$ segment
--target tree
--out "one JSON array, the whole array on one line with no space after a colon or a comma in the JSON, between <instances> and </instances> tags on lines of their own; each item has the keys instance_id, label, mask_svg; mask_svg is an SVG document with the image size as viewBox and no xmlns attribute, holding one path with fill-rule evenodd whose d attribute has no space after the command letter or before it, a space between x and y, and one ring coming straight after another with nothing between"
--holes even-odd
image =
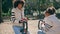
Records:
<instances>
[{"instance_id":1,"label":"tree","mask_svg":"<svg viewBox=\"0 0 60 34\"><path fill-rule=\"evenodd\" d=\"M52 0L55 2L53 2L53 6L57 9L59 9L60 7L60 2L55 1L57 0Z\"/></svg>"},{"instance_id":2,"label":"tree","mask_svg":"<svg viewBox=\"0 0 60 34\"><path fill-rule=\"evenodd\" d=\"M1 15L2 9L2 0L0 0L0 23L3 22Z\"/></svg>"},{"instance_id":3,"label":"tree","mask_svg":"<svg viewBox=\"0 0 60 34\"><path fill-rule=\"evenodd\" d=\"M13 4L12 6L12 0L2 0L2 10L5 14L6 13L8 12L11 7L12 9Z\"/></svg>"}]
</instances>

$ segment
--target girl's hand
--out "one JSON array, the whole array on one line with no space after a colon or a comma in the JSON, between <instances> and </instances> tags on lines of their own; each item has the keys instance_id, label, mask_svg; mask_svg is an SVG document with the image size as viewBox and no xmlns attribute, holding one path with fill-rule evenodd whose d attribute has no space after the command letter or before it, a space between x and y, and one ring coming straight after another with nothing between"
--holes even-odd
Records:
<instances>
[{"instance_id":1,"label":"girl's hand","mask_svg":"<svg viewBox=\"0 0 60 34\"><path fill-rule=\"evenodd\" d=\"M26 20L27 21L28 20L26 16L25 18L22 18L22 20Z\"/></svg>"}]
</instances>

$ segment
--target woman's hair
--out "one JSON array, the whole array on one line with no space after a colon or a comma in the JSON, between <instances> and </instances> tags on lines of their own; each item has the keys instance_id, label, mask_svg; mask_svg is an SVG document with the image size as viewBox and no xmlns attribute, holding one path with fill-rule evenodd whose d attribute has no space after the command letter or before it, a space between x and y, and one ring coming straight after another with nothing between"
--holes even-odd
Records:
<instances>
[{"instance_id":1,"label":"woman's hair","mask_svg":"<svg viewBox=\"0 0 60 34\"><path fill-rule=\"evenodd\" d=\"M55 9L54 8L50 9L50 7L47 11L46 9L46 13L50 13L48 14L53 15L55 13Z\"/></svg>"},{"instance_id":2,"label":"woman's hair","mask_svg":"<svg viewBox=\"0 0 60 34\"><path fill-rule=\"evenodd\" d=\"M55 14L56 13L55 10L55 8L52 8L52 10Z\"/></svg>"},{"instance_id":3,"label":"woman's hair","mask_svg":"<svg viewBox=\"0 0 60 34\"><path fill-rule=\"evenodd\" d=\"M22 4L22 8L24 6L24 2L22 1L15 1L14 4L14 8L15 8L19 5L17 4Z\"/></svg>"}]
</instances>

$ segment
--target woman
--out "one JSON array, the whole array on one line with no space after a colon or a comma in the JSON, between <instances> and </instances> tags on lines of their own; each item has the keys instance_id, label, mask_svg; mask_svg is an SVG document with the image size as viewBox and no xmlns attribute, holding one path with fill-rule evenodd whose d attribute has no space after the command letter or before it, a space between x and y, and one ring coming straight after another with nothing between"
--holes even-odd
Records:
<instances>
[{"instance_id":1,"label":"woman","mask_svg":"<svg viewBox=\"0 0 60 34\"><path fill-rule=\"evenodd\" d=\"M50 9L50 8L46 10L45 14L45 18L44 19L45 23L46 23L52 26L51 28L50 26L49 30L48 28L46 34L60 34L60 23L58 18L54 15L55 13L55 9L54 8Z\"/></svg>"},{"instance_id":2,"label":"woman","mask_svg":"<svg viewBox=\"0 0 60 34\"><path fill-rule=\"evenodd\" d=\"M23 23L19 22L24 18L24 8L23 10L24 2L22 1L15 1L14 6L13 10L12 8L12 14L13 12L12 17L16 18L15 19L14 23L15 23L13 27L13 28L15 32L15 34L20 34L20 32L23 28ZM22 33L23 33L23 32L22 31Z\"/></svg>"}]
</instances>

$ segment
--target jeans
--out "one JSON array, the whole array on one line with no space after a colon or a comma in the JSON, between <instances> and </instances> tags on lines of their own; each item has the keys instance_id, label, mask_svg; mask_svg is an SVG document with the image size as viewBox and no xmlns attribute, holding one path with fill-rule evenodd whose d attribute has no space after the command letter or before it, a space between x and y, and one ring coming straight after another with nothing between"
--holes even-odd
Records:
<instances>
[{"instance_id":1,"label":"jeans","mask_svg":"<svg viewBox=\"0 0 60 34\"><path fill-rule=\"evenodd\" d=\"M41 31L36 32L39 34L47 34L41 30Z\"/></svg>"},{"instance_id":2,"label":"jeans","mask_svg":"<svg viewBox=\"0 0 60 34\"><path fill-rule=\"evenodd\" d=\"M22 26L13 26L13 27L15 34L20 34L21 32L19 31L23 29L23 27ZM21 33L24 34L24 32Z\"/></svg>"}]
</instances>

